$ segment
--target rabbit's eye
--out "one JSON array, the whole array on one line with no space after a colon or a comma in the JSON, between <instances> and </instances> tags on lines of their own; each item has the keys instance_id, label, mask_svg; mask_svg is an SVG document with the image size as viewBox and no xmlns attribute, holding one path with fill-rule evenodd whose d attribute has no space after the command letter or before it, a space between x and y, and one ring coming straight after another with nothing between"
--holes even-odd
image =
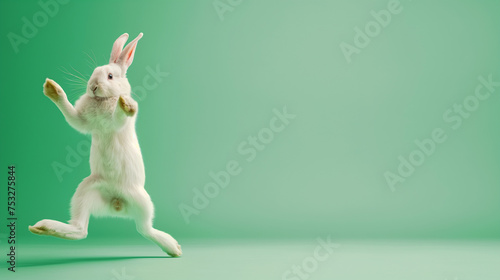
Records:
<instances>
[{"instance_id":1,"label":"rabbit's eye","mask_svg":"<svg viewBox=\"0 0 500 280\"><path fill-rule=\"evenodd\" d=\"M111 80L113 79L113 76L110 72L108 75L108 79Z\"/></svg>"}]
</instances>

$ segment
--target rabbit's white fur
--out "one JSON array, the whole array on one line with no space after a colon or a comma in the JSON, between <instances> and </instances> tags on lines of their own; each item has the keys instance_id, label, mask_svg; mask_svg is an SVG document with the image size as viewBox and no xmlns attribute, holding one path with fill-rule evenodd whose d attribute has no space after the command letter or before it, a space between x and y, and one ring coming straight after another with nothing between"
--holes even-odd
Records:
<instances>
[{"instance_id":1,"label":"rabbit's white fur","mask_svg":"<svg viewBox=\"0 0 500 280\"><path fill-rule=\"evenodd\" d=\"M138 40L142 37L142 33L124 48L123 47L128 38L128 34L123 34L114 43L109 64L96 68L89 80L86 93L79 98L73 108L62 88L54 80L47 79L44 85L44 92L58 107L70 125L80 132L93 134L90 156L90 164L91 174L80 183L71 201L71 219L68 224L53 220L44 219L29 227L31 232L41 235L48 235L68 239L82 239L86 237L90 215L101 216L107 215L131 218L135 220L138 232L158 245L163 251L172 256L182 255L181 247L173 237L152 227L154 208L150 197L144 188L145 176L143 161L135 129L135 124L138 108L137 104L131 97L131 89L125 73L132 62Z\"/></svg>"}]
</instances>

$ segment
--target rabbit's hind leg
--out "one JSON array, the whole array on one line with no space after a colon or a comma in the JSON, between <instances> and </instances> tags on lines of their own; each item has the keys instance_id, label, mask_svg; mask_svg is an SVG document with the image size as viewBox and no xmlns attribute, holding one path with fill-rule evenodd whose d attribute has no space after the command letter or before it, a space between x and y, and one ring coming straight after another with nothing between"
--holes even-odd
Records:
<instances>
[{"instance_id":1,"label":"rabbit's hind leg","mask_svg":"<svg viewBox=\"0 0 500 280\"><path fill-rule=\"evenodd\" d=\"M173 237L167 233L153 228L154 207L149 195L143 188L141 188L133 192L130 202L130 215L135 221L137 230L141 235L157 244L164 252L171 256L176 257L180 256L182 253L181 247Z\"/></svg>"},{"instance_id":2,"label":"rabbit's hind leg","mask_svg":"<svg viewBox=\"0 0 500 280\"><path fill-rule=\"evenodd\" d=\"M101 194L96 187L102 182L91 175L83 180L78 187L71 201L71 219L67 224L58 221L46 219L39 221L34 226L28 226L30 231L35 234L52 236L65 239L77 240L78 239L82 239L87 238L89 217L91 213L101 210L104 206Z\"/></svg>"}]
</instances>

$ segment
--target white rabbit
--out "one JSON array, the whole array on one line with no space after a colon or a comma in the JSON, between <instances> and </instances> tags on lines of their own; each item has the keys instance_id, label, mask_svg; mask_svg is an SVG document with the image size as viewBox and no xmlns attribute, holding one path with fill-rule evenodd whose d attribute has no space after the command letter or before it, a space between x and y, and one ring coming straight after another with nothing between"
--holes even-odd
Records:
<instances>
[{"instance_id":1,"label":"white rabbit","mask_svg":"<svg viewBox=\"0 0 500 280\"><path fill-rule=\"evenodd\" d=\"M53 220L44 219L29 227L30 232L41 235L49 235L66 239L86 239L90 214L100 216L107 215L131 218L135 220L138 232L158 245L163 251L172 256L182 255L181 247L171 235L153 228L154 207L149 195L144 188L145 174L142 156L135 130L135 123L139 105L131 97L131 88L125 74L133 60L137 43L143 34L141 33L123 49L129 34L123 34L114 42L109 64L95 68L88 83L86 93L79 98L73 107L62 88L54 80L46 79L43 93L55 103L71 126L80 132L93 134L90 155L90 164L91 174L80 183L71 201L71 219L68 224Z\"/></svg>"}]
</instances>

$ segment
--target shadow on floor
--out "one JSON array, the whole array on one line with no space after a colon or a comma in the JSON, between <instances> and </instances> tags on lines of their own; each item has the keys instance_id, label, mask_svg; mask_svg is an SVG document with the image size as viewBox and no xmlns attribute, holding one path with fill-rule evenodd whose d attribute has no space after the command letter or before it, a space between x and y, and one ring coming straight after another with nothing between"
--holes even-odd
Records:
<instances>
[{"instance_id":1,"label":"shadow on floor","mask_svg":"<svg viewBox=\"0 0 500 280\"><path fill-rule=\"evenodd\" d=\"M78 257L70 258L72 257L64 258L48 258L32 260L27 260L20 262L15 266L20 267L30 267L39 266L54 265L67 264L82 263L93 262L112 261L132 259L141 259L154 258L161 259L159 258L170 259L176 259L168 256L109 256L107 257Z\"/></svg>"}]
</instances>

